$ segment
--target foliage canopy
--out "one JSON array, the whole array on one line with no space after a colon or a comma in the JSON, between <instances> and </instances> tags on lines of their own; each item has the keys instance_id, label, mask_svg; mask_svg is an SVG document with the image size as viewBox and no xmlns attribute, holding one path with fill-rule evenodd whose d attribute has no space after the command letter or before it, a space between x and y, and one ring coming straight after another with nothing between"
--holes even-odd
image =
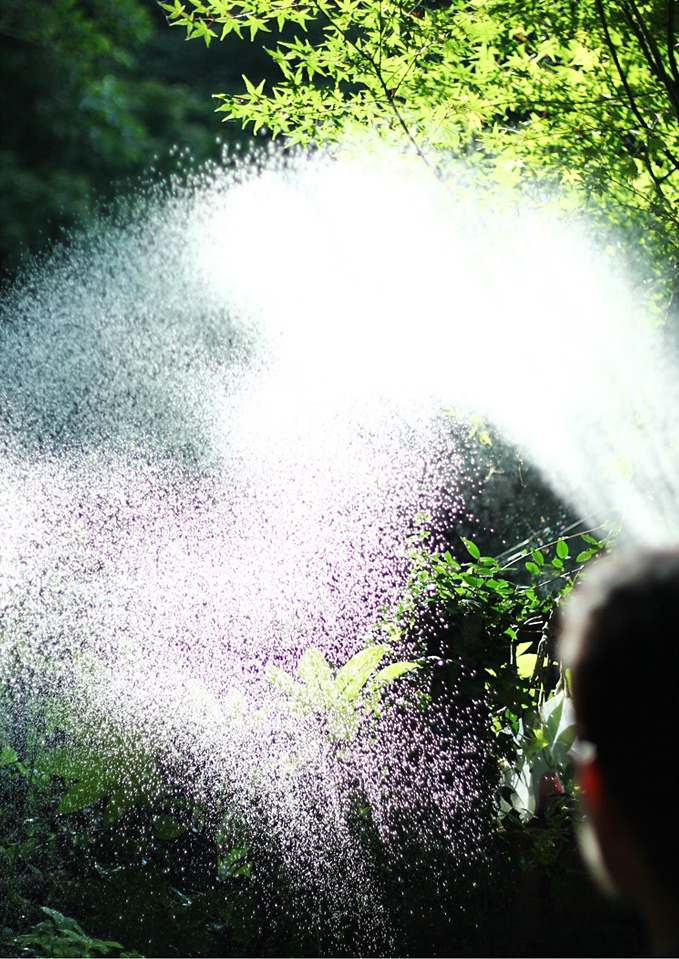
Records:
<instances>
[{"instance_id":1,"label":"foliage canopy","mask_svg":"<svg viewBox=\"0 0 679 959\"><path fill-rule=\"evenodd\" d=\"M679 70L676 59L677 3L592 0L524 3L515 0L181 0L161 3L171 21L207 43L233 34L250 41L262 33L277 35L268 52L282 74L278 83L244 75L242 92L218 95L225 118L299 142L328 143L359 127L406 142L433 166L441 156L463 157L486 177L505 185L533 186L539 182L556 187L572 206L586 207L623 235L631 228L635 240L655 259L676 259L679 137Z\"/></svg>"}]
</instances>

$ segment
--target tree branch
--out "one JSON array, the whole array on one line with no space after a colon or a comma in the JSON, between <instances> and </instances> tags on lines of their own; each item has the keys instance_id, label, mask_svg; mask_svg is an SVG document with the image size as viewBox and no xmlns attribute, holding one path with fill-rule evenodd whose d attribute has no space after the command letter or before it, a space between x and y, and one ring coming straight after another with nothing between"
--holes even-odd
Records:
<instances>
[{"instance_id":1,"label":"tree branch","mask_svg":"<svg viewBox=\"0 0 679 959\"><path fill-rule=\"evenodd\" d=\"M350 44L361 59L367 63L379 84L390 107L399 125L418 156L433 175L439 179L439 175L423 152L420 146L415 139L396 103L385 80L381 70L373 57L366 51L360 48L356 42L342 29L338 26L328 11L316 0L314 6L335 30L344 37L346 43Z\"/></svg>"},{"instance_id":2,"label":"tree branch","mask_svg":"<svg viewBox=\"0 0 679 959\"><path fill-rule=\"evenodd\" d=\"M605 8L603 0L596 0L596 5L606 42L629 104L633 114L643 129L648 133L649 126L638 106L636 98L630 86L611 35ZM651 159L647 149L642 155L647 171L653 182L657 193L663 202L667 204L667 199L663 191L661 183L653 169Z\"/></svg>"},{"instance_id":3,"label":"tree branch","mask_svg":"<svg viewBox=\"0 0 679 959\"><path fill-rule=\"evenodd\" d=\"M677 65L674 49L675 19L675 8L676 0L668 0L667 5L667 44L668 60L673 78L675 83L679 86L679 69Z\"/></svg>"},{"instance_id":4,"label":"tree branch","mask_svg":"<svg viewBox=\"0 0 679 959\"><path fill-rule=\"evenodd\" d=\"M667 71L664 64L663 59L655 39L637 5L635 0L628 0L623 6L624 14L641 48L642 53L652 73L665 89L674 109L675 114L679 121L679 87Z\"/></svg>"}]
</instances>

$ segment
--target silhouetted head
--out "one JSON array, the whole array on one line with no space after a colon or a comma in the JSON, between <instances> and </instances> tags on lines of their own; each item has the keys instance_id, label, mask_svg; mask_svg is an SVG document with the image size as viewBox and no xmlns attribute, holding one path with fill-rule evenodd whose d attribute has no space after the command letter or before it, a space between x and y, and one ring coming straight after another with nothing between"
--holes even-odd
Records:
<instances>
[{"instance_id":1,"label":"silhouetted head","mask_svg":"<svg viewBox=\"0 0 679 959\"><path fill-rule=\"evenodd\" d=\"M575 587L567 605L560 648L563 663L571 669L572 689L581 746L578 764L587 833L596 842L599 864L610 888L615 888L637 905L647 918L656 952L668 954L679 946L679 830L676 825L677 790L675 786L679 699L679 550L647 551L610 557L597 563Z\"/></svg>"}]
</instances>

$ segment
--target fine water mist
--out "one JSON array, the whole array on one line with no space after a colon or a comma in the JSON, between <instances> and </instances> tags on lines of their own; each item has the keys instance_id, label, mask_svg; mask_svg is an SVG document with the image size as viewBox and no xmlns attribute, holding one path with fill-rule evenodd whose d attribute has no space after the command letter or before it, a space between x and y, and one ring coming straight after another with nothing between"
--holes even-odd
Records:
<instances>
[{"instance_id":1,"label":"fine water mist","mask_svg":"<svg viewBox=\"0 0 679 959\"><path fill-rule=\"evenodd\" d=\"M477 481L462 431L451 429L449 411L481 415L521 448L573 507L603 522L613 517L631 541L677 541L676 376L661 339L644 320L644 301L614 262L546 213L475 192L463 182L441 183L412 159L383 157L276 161L264 164L247 161L229 170L215 169L148 201L27 273L5 296L0 355L0 673L24 700L54 696L86 725L114 723L120 734L171 760L186 789L208 803L226 796L241 817L264 816L301 888L322 890L338 931L351 915L362 915L364 941L388 942L388 922L374 896L370 868L353 846L347 820L358 782L384 837L425 802L440 809L436 827L459 862L484 860L484 835L473 814L481 784L473 763L474 727L460 727L425 764L405 761L404 729L385 719L378 746L357 736L337 765L337 749L317 727L282 709L270 668L294 674L301 656L312 645L337 667L377 637L376 624L399 601L408 575L410 542L421 514L469 514Z\"/></svg>"}]
</instances>

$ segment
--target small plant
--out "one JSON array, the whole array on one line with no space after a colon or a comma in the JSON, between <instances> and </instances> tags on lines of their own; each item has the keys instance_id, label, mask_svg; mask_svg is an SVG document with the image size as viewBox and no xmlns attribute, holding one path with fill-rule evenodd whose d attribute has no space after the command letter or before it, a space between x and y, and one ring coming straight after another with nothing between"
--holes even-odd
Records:
<instances>
[{"instance_id":1,"label":"small plant","mask_svg":"<svg viewBox=\"0 0 679 959\"><path fill-rule=\"evenodd\" d=\"M574 792L573 776L574 772L572 749L576 736L575 720L572 704L565 691L560 691L518 720L513 736L516 749L516 762L504 764L500 793L500 817L510 816L526 822L536 815L545 814L559 796L572 796Z\"/></svg>"},{"instance_id":2,"label":"small plant","mask_svg":"<svg viewBox=\"0 0 679 959\"><path fill-rule=\"evenodd\" d=\"M48 918L34 926L31 931L16 938L26 948L31 947L31 954L54 957L85 957L106 956L113 953L121 957L141 957L137 951L123 951L123 946L115 941L106 941L87 935L78 923L73 919L65 916L56 910L43 906L41 908Z\"/></svg>"},{"instance_id":3,"label":"small plant","mask_svg":"<svg viewBox=\"0 0 679 959\"><path fill-rule=\"evenodd\" d=\"M270 667L270 679L289 699L291 708L305 715L315 714L323 719L330 739L338 741L353 739L368 714L379 715L382 695L385 688L399 677L417 668L417 663L408 661L394 662L374 672L390 648L385 645L374 645L361 650L335 671L320 650L312 646L301 655L297 668L301 683L278 667Z\"/></svg>"},{"instance_id":4,"label":"small plant","mask_svg":"<svg viewBox=\"0 0 679 959\"><path fill-rule=\"evenodd\" d=\"M39 771L64 780L67 786L57 809L58 814L69 814L104 802L104 825L111 825L136 804L150 805L162 798L163 788L155 761L144 749L137 745L133 752L120 736L113 726L102 721L95 739L83 736L44 752L38 761Z\"/></svg>"},{"instance_id":5,"label":"small plant","mask_svg":"<svg viewBox=\"0 0 679 959\"><path fill-rule=\"evenodd\" d=\"M555 687L559 671L554 679L553 615L562 596L571 588L584 563L606 548L606 544L587 533L559 539L533 550L523 549L505 566L495 557L482 555L476 544L467 539L460 540L470 560L461 561L449 551L433 553L418 545L412 552L413 570L407 592L394 614L383 622L382 627L395 642L405 636L429 662L446 667L453 682L463 667L467 670L466 691L487 698L494 719L494 730L499 733L507 724L515 724L525 711L536 708ZM582 548L571 550L580 539Z\"/></svg>"}]
</instances>

